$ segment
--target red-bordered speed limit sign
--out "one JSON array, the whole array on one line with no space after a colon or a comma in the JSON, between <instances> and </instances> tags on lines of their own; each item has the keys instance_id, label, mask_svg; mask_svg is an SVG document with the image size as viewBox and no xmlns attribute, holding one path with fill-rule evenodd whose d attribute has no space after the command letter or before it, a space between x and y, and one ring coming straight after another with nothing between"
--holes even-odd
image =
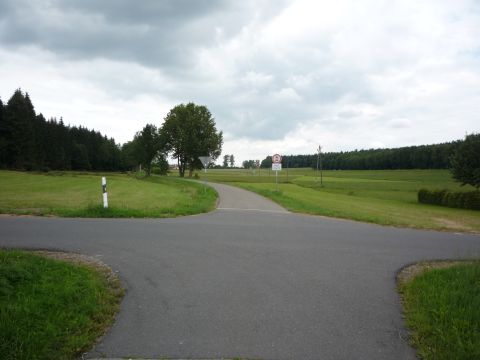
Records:
<instances>
[{"instance_id":1,"label":"red-bordered speed limit sign","mask_svg":"<svg viewBox=\"0 0 480 360\"><path fill-rule=\"evenodd\" d=\"M272 163L275 164L280 164L282 159L282 156L278 154L274 154L272 157Z\"/></svg>"}]
</instances>

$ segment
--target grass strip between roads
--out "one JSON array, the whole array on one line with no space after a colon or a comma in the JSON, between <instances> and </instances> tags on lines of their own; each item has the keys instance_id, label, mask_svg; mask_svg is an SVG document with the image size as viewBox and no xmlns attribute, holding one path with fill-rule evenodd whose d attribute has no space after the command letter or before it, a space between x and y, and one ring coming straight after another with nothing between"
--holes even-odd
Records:
<instances>
[{"instance_id":1,"label":"grass strip between roads","mask_svg":"<svg viewBox=\"0 0 480 360\"><path fill-rule=\"evenodd\" d=\"M407 280L399 280L399 290L402 296L407 327L411 329L411 339L413 346L417 348L418 356L423 359L430 360L480 359L480 260L471 262L449 263L439 263L440 269L433 263L431 268L427 271L420 269L419 275Z\"/></svg>"},{"instance_id":2,"label":"grass strip between roads","mask_svg":"<svg viewBox=\"0 0 480 360\"><path fill-rule=\"evenodd\" d=\"M72 359L90 348L112 323L123 294L118 278L107 274L104 267L73 263L52 259L26 252L10 250L0 250L0 357L5 360L38 359Z\"/></svg>"},{"instance_id":3,"label":"grass strip between roads","mask_svg":"<svg viewBox=\"0 0 480 360\"><path fill-rule=\"evenodd\" d=\"M202 213L213 210L218 196L214 190L197 183L176 178L155 176L141 179L126 174L112 173L103 174L107 179L107 186L109 205L109 209L104 209L102 203L101 173L71 172L53 172L44 174L9 171L0 171L0 213L24 215L52 215L68 217L121 217L150 218L172 217Z\"/></svg>"}]
</instances>

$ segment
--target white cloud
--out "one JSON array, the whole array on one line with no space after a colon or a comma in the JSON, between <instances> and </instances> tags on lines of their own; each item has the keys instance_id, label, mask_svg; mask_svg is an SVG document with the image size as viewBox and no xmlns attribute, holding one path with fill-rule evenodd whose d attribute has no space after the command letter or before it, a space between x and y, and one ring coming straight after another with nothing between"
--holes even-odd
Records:
<instances>
[{"instance_id":1,"label":"white cloud","mask_svg":"<svg viewBox=\"0 0 480 360\"><path fill-rule=\"evenodd\" d=\"M127 141L146 123L160 124L170 108L181 102L193 101L208 106L225 135L224 153L234 154L239 165L245 159L261 159L272 153L313 153L320 142L329 151L385 146L389 147L450 141L480 130L478 115L480 111L480 5L475 0L442 1L313 1L303 0L273 3L269 1L209 2L207 7L195 5L182 7L175 2L147 2L132 7L127 0L119 3L87 1L81 3L60 0L46 3L10 2L0 20L0 95L5 102L18 86L30 93L37 110L48 116L64 116L65 122L97 129L121 142ZM36 19L29 21L29 5Z\"/></svg>"},{"instance_id":2,"label":"white cloud","mask_svg":"<svg viewBox=\"0 0 480 360\"><path fill-rule=\"evenodd\" d=\"M301 98L296 91L292 88L283 88L278 91L274 91L272 95L274 100L281 101L299 101L302 99Z\"/></svg>"}]
</instances>

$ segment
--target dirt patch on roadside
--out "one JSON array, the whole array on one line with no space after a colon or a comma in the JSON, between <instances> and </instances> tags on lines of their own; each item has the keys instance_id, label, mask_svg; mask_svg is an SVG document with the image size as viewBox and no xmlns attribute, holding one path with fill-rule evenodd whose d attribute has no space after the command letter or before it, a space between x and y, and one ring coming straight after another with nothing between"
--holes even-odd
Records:
<instances>
[{"instance_id":1,"label":"dirt patch on roadside","mask_svg":"<svg viewBox=\"0 0 480 360\"><path fill-rule=\"evenodd\" d=\"M467 232L472 232L472 228L460 222L459 222L444 218L434 218L434 221L438 224L445 227L449 230L457 230Z\"/></svg>"},{"instance_id":2,"label":"dirt patch on roadside","mask_svg":"<svg viewBox=\"0 0 480 360\"><path fill-rule=\"evenodd\" d=\"M397 274L396 278L399 285L408 282L417 276L429 270L437 269L448 268L455 265L462 264L471 263L471 260L435 260L431 261L424 261L409 265L401 269Z\"/></svg>"}]
</instances>

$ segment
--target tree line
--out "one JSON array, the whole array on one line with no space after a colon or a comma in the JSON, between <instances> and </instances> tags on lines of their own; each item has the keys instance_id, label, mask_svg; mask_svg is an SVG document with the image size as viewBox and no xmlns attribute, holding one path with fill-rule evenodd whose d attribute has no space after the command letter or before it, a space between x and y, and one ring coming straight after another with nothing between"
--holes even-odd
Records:
<instances>
[{"instance_id":1,"label":"tree line","mask_svg":"<svg viewBox=\"0 0 480 360\"><path fill-rule=\"evenodd\" d=\"M108 138L99 132L81 127L65 125L62 118L58 121L54 118L46 120L41 113L37 115L29 95L17 89L5 105L0 98L0 168L23 170L82 170L105 171L122 171L143 168L149 175L154 167L161 173L165 173L168 168L167 156L176 158L180 176L184 177L186 170L191 177L193 170L203 168L198 156L210 156L213 162L220 155L223 142L223 133L217 131L214 120L209 110L204 106L199 106L192 103L176 105L166 116L161 129L150 123L134 135L133 140L122 145L116 144L113 138Z\"/></svg>"},{"instance_id":2,"label":"tree line","mask_svg":"<svg viewBox=\"0 0 480 360\"><path fill-rule=\"evenodd\" d=\"M98 132L81 127L66 126L61 118L58 122L54 117L47 121L41 113L37 115L28 93L24 94L18 88L5 106L0 99L0 168L28 170L106 170L110 171L121 170L123 166L121 150L113 139L109 139Z\"/></svg>"},{"instance_id":3,"label":"tree line","mask_svg":"<svg viewBox=\"0 0 480 360\"><path fill-rule=\"evenodd\" d=\"M450 159L462 142L460 140L441 144L414 146L396 148L359 150L344 152L330 152L321 154L320 159L322 168L328 170L373 170L416 169L445 169L450 168ZM303 168L307 167L316 168L317 164L318 154L309 154L307 155L293 155L283 156L282 161L282 166L292 168ZM270 155L261 161L261 167L266 168L271 167L272 160Z\"/></svg>"},{"instance_id":4,"label":"tree line","mask_svg":"<svg viewBox=\"0 0 480 360\"><path fill-rule=\"evenodd\" d=\"M146 125L141 131L137 132L132 140L122 145L116 144L113 138L108 138L99 132L82 127L65 125L62 118L46 120L41 113L37 115L29 95L17 89L5 105L0 98L0 168L27 170L71 170L122 171L143 168L149 175L154 169L159 173L166 173L168 166L167 157L171 156L177 160L177 168L181 177L185 176L186 171L190 177L194 170L203 168L198 156L210 156L213 163L220 155L223 142L223 134L217 130L212 114L206 107L191 103L178 105L171 109L160 128L152 124ZM449 169L452 156L463 141L455 141L447 143L386 149L357 150L346 152L332 152L321 154L320 161L323 169L336 170L424 169ZM282 167L297 168L309 167L316 168L318 154L283 156ZM225 155L223 159L223 167L234 167L235 159L233 155ZM271 167L271 156L267 156L259 165L264 168ZM246 167L257 167L255 160L245 160L242 165Z\"/></svg>"}]
</instances>

